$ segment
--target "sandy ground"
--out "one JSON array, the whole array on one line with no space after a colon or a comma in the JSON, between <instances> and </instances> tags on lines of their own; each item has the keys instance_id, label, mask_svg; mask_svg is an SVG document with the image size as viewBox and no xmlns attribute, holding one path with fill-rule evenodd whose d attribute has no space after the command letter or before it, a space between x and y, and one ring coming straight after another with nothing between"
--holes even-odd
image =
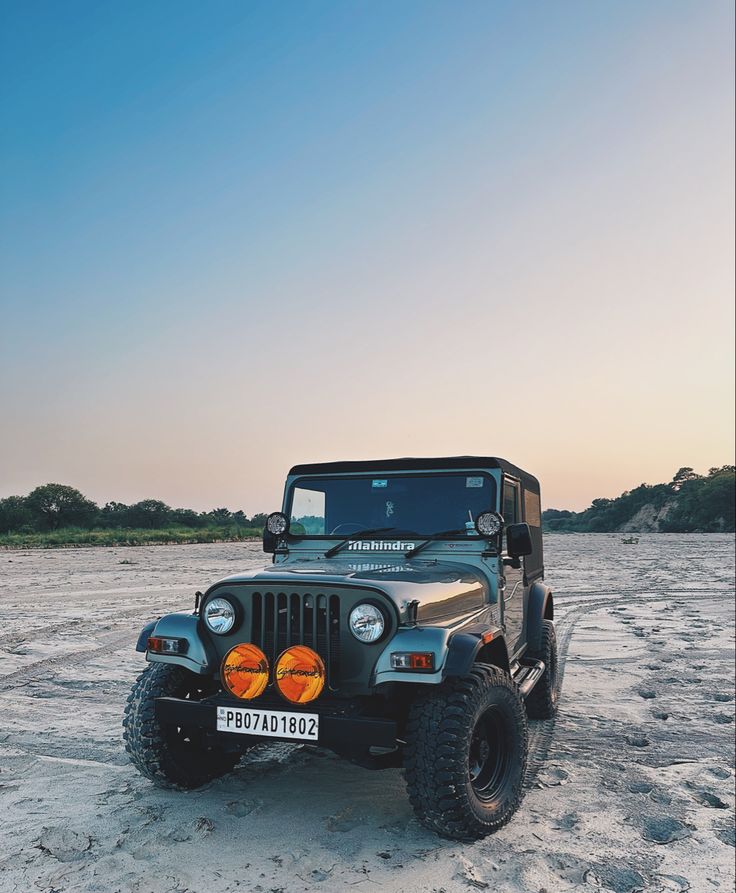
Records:
<instances>
[{"instance_id":1,"label":"sandy ground","mask_svg":"<svg viewBox=\"0 0 736 893\"><path fill-rule=\"evenodd\" d=\"M159 791L135 773L122 750L120 722L124 700L144 661L133 649L137 632L147 619L192 605L193 592L225 574L263 562L256 546L216 545L0 553L0 891L138 891L142 893L378 889L428 893L475 890L552 893L574 890L731 891L734 887L734 544L732 536L643 535L638 546L624 545L616 534L547 537L547 581L555 588L565 683L557 721L532 723L531 771L526 798L513 822L493 837L470 846L439 840L414 821L399 771L369 772L318 751L286 745L265 746L243 760L234 775L189 794Z\"/></svg>"}]
</instances>

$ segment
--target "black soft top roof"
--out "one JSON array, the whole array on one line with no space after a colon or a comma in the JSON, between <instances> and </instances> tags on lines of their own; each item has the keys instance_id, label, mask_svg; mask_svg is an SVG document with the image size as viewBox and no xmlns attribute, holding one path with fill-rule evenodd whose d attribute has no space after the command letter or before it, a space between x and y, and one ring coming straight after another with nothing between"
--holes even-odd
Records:
<instances>
[{"instance_id":1,"label":"black soft top roof","mask_svg":"<svg viewBox=\"0 0 736 893\"><path fill-rule=\"evenodd\" d=\"M399 458L382 460L344 461L296 465L290 470L290 475L333 474L357 473L379 471L418 471L444 469L500 469L508 474L520 479L525 489L538 493L540 492L538 479L504 459L493 457L458 456L456 457L424 458Z\"/></svg>"}]
</instances>

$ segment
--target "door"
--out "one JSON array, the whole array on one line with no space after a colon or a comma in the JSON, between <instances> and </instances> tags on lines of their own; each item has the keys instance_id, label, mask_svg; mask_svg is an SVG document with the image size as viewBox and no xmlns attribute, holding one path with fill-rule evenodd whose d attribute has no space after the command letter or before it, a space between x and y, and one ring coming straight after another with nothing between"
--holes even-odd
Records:
<instances>
[{"instance_id":1,"label":"door","mask_svg":"<svg viewBox=\"0 0 736 893\"><path fill-rule=\"evenodd\" d=\"M524 576L523 567L513 568L506 564L502 565L503 621L507 645L511 657L520 646L524 615ZM521 493L520 483L514 479L504 476L503 489L502 514L506 525L518 523L521 519L520 497ZM502 558L507 559L506 540L504 535Z\"/></svg>"}]
</instances>

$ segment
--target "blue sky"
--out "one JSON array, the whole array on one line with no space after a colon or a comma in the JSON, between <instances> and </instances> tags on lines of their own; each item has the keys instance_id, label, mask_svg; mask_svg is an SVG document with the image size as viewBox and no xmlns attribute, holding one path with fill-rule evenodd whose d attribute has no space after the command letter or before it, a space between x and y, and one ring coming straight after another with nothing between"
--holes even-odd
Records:
<instances>
[{"instance_id":1,"label":"blue sky","mask_svg":"<svg viewBox=\"0 0 736 893\"><path fill-rule=\"evenodd\" d=\"M158 496L177 504L274 507L282 476L292 462L343 457L474 452L504 454L541 475L554 505L578 506L646 480L664 480L680 466L732 462L733 7L727 2L465 3L2 3L0 369L7 434L0 451L0 496L52 479L74 484L100 501Z\"/></svg>"}]
</instances>

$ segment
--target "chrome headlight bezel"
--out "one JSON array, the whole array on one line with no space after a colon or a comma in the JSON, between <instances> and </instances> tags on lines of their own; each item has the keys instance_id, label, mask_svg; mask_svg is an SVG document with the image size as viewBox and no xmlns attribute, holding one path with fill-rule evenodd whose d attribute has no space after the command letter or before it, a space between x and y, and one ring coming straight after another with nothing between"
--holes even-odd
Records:
<instances>
[{"instance_id":1,"label":"chrome headlight bezel","mask_svg":"<svg viewBox=\"0 0 736 893\"><path fill-rule=\"evenodd\" d=\"M270 514L266 521L266 530L274 536L283 536L288 534L290 526L290 519L285 513L278 511Z\"/></svg>"},{"instance_id":2,"label":"chrome headlight bezel","mask_svg":"<svg viewBox=\"0 0 736 893\"><path fill-rule=\"evenodd\" d=\"M216 635L222 636L227 635L235 629L238 619L238 611L236 605L229 599L223 596L216 596L206 602L201 612L202 620L208 631ZM220 617L225 617L230 623L221 624L217 627L212 625L209 611L214 606L221 611Z\"/></svg>"},{"instance_id":3,"label":"chrome headlight bezel","mask_svg":"<svg viewBox=\"0 0 736 893\"><path fill-rule=\"evenodd\" d=\"M480 513L475 520L475 528L479 535L487 539L498 536L502 531L504 524L504 519L498 512L488 511Z\"/></svg>"},{"instance_id":4,"label":"chrome headlight bezel","mask_svg":"<svg viewBox=\"0 0 736 893\"><path fill-rule=\"evenodd\" d=\"M356 640L366 645L375 644L383 638L388 628L387 618L383 610L377 605L371 602L361 602L350 610L348 625L351 633ZM359 634L360 628L368 633L363 636ZM358 626L358 620L362 620L362 625Z\"/></svg>"}]
</instances>

